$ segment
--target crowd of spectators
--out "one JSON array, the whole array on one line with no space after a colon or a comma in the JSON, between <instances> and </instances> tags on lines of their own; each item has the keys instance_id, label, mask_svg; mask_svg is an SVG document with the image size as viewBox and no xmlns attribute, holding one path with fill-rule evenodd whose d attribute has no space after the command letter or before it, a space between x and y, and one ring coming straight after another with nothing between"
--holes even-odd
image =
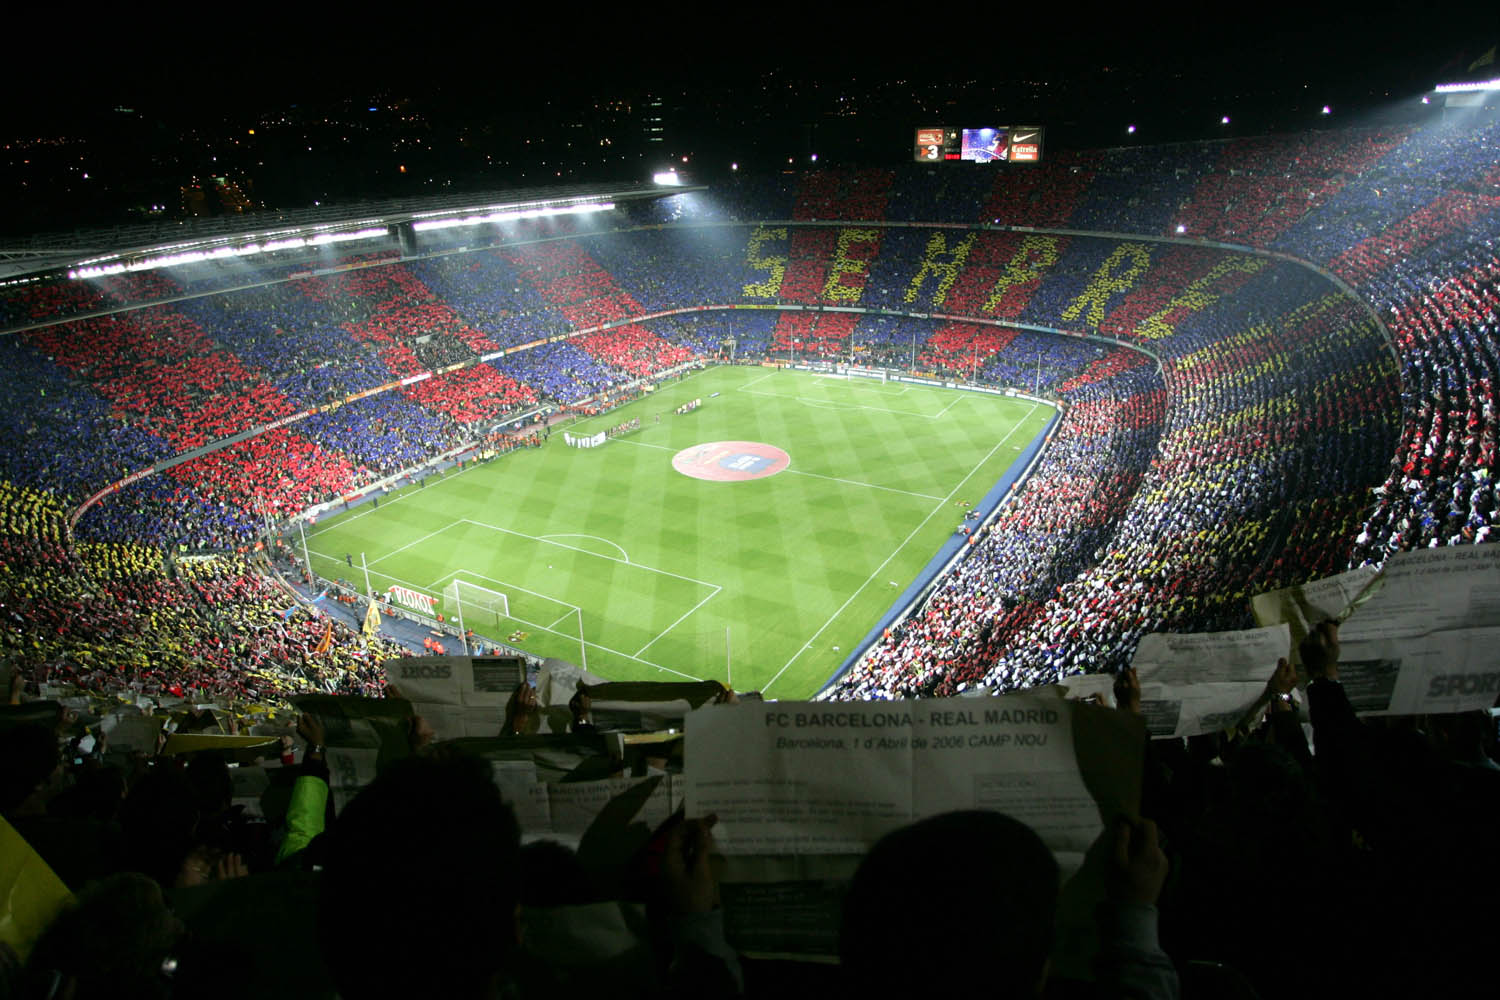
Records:
<instances>
[{"instance_id":1,"label":"crowd of spectators","mask_svg":"<svg viewBox=\"0 0 1500 1000\"><path fill-rule=\"evenodd\" d=\"M308 293L317 286L305 279L219 295L204 295L174 304L173 308L197 322L208 337L230 349L250 368L263 374L279 391L303 406L320 405L390 382L392 374L373 347L353 340L343 325L356 322L366 316L365 303L357 298L340 299Z\"/></svg>"},{"instance_id":2,"label":"crowd of spectators","mask_svg":"<svg viewBox=\"0 0 1500 1000\"><path fill-rule=\"evenodd\" d=\"M1162 358L1162 374L1139 352L1023 331L983 365L985 378L1014 385L1030 383L1027 361L1042 360L1042 388L1058 393L1069 407L1039 468L929 601L875 647L838 685L839 695L862 698L952 692L979 683L1004 690L1127 663L1140 636L1152 630L1190 631L1247 627L1249 595L1341 570L1366 491L1376 481L1394 440L1397 375L1378 332L1361 310L1314 278L1279 267L1242 268L1234 256L1198 251L1159 253L1140 287L1111 295L1097 322L1100 329L1148 347ZM976 362L983 327L940 327L931 339L955 353L967 343L971 366ZM1079 237L1073 243L1095 268L1130 244L1094 247ZM1075 300L1088 267L1074 267L1060 278ZM1068 296L1050 292L1048 279L1036 294L1062 312ZM1188 309L1163 307L1196 288L1205 293Z\"/></svg>"},{"instance_id":3,"label":"crowd of spectators","mask_svg":"<svg viewBox=\"0 0 1500 1000\"><path fill-rule=\"evenodd\" d=\"M1405 128L1374 128L1239 139L1226 143L1211 170L1198 181L1190 199L1173 218L1170 231L1199 238L1262 247L1267 246L1306 214L1319 207L1409 135Z\"/></svg>"},{"instance_id":4,"label":"crowd of spectators","mask_svg":"<svg viewBox=\"0 0 1500 1000\"><path fill-rule=\"evenodd\" d=\"M1403 358L1403 430L1385 482L1376 489L1377 503L1357 538L1353 561L1378 561L1388 553L1412 548L1488 541L1500 513L1500 498L1495 497L1496 439L1495 387L1500 378L1500 262L1488 239L1452 269L1450 278L1404 279L1399 285L1410 297L1391 305L1390 325Z\"/></svg>"},{"instance_id":5,"label":"crowd of spectators","mask_svg":"<svg viewBox=\"0 0 1500 1000\"><path fill-rule=\"evenodd\" d=\"M454 421L419 405L397 393L388 391L314 414L296 426L298 432L326 449L330 448L361 464L355 471L355 482L359 484L419 466L453 445L459 435Z\"/></svg>"},{"instance_id":6,"label":"crowd of spectators","mask_svg":"<svg viewBox=\"0 0 1500 1000\"><path fill-rule=\"evenodd\" d=\"M695 356L690 349L670 343L644 327L629 325L573 338L572 342L604 364L631 378L642 378L691 361Z\"/></svg>"},{"instance_id":7,"label":"crowd of spectators","mask_svg":"<svg viewBox=\"0 0 1500 1000\"><path fill-rule=\"evenodd\" d=\"M68 545L63 507L37 492L0 484L6 602L3 654L10 667L30 683L109 695L190 697L199 700L227 699L262 704L296 691L371 693L382 684L375 664L397 647L340 629L298 607L289 592L276 590L262 573L241 556L178 557L176 551L138 543L84 542Z\"/></svg>"},{"instance_id":8,"label":"crowd of spectators","mask_svg":"<svg viewBox=\"0 0 1500 1000\"><path fill-rule=\"evenodd\" d=\"M1017 631L1044 613L1059 587L1089 566L1121 517L1153 454L1166 406L1166 396L1154 372L1135 371L1118 376L1109 383L1084 386L1074 394L1045 452L1011 503L976 535L966 554L921 608L910 614L836 683L836 696L843 698L892 698L961 691L974 685L988 670ZM1072 655L1063 635L1042 652L1044 670L1032 664L1011 669L1011 687L1056 679L1053 658Z\"/></svg>"},{"instance_id":9,"label":"crowd of spectators","mask_svg":"<svg viewBox=\"0 0 1500 1000\"><path fill-rule=\"evenodd\" d=\"M856 322L856 315L846 313L799 312L781 312L772 334L772 350L780 355L799 360L826 359L847 359L850 353L849 341Z\"/></svg>"},{"instance_id":10,"label":"crowd of spectators","mask_svg":"<svg viewBox=\"0 0 1500 1000\"><path fill-rule=\"evenodd\" d=\"M78 538L99 541L135 540L157 547L186 547L192 551L229 552L244 546L264 527L265 512L223 499L211 500L194 488L167 475L155 474L131 483L89 507L79 519L75 530Z\"/></svg>"},{"instance_id":11,"label":"crowd of spectators","mask_svg":"<svg viewBox=\"0 0 1500 1000\"><path fill-rule=\"evenodd\" d=\"M873 237L792 225L760 252L784 257L784 282L771 294L748 290L769 273L746 259L747 228L730 225L738 246L658 232L629 265L627 235L589 236L391 264L29 330L0 344L10 446L0 467L0 652L26 698L53 689L159 702L261 704L305 692L384 695L378 661L398 650L336 624L295 601L251 543L261 523L403 468L540 402L568 402L721 350L731 336L741 359L782 351L932 371L1055 393L1064 411L1034 470L930 595L836 684L837 697L888 698L1034 686L1085 671L1117 671L1120 709L1139 711L1139 690L1125 664L1144 633L1245 627L1247 597L1418 546L1487 542L1500 508L1494 485L1500 298L1493 127L1447 123L1410 132L1383 130L1062 157L1002 184L976 172L908 185L894 170L737 180L721 215L754 220L954 217L1147 233L1175 231L1281 249L1330 268L1374 306L1394 337L1394 356L1365 309L1293 263L1116 238L912 229ZM1495 768L1482 719L1360 722L1339 687L1337 629L1319 628L1300 652L1316 752L1305 741L1288 666L1275 669L1257 732L1151 745L1141 821L1112 831L1114 919L1160 904L1165 954L1225 962L1263 995L1448 991L1473 983L1485 924L1470 917L1468 868L1432 864L1456 843L1482 843L1496 823ZM526 966L514 951L517 827L486 773L419 756L340 812L320 855L330 971L345 996L475 991ZM126 861L88 867L56 862L82 903L36 951L38 972L122 988L137 981L93 957L78 929L100 899L136 901L97 941L133 927L157 965L183 947L159 892L243 873L266 876L313 839L223 839L225 802L192 786L227 774L210 758L111 775L92 758L60 780L54 735L7 747L4 813L48 854L78 810L123 830ZM805 304L857 303L1022 320L1129 341L1161 359L1101 342L959 322L811 312L694 314L607 329L467 367L326 411L152 475L91 508L69 533L69 509L123 472L391 380L660 307L775 300ZM873 851L866 878L882 892L941 850L981 867L958 895L987 900L1018 880L984 866L1022 857L1043 886L1027 904L1028 932L1048 925L1056 876L1024 831L967 817L918 826ZM419 933L453 959L411 981L368 958L366 917L389 881L372 877L374 853L445 836L445 885L459 903L431 908ZM0 317L14 324L213 287L151 273L7 292ZM895 986L888 957L910 945L906 904L857 890L838 982ZM674 917L713 911L707 818L662 833ZM681 937L649 989L738 992L740 967L712 925L704 938ZM1319 944L1266 961L1265 929L1285 920L1284 901L1264 889L1293 870ZM949 964L995 982L989 943L1028 939L976 906L978 937ZM1166 955L1146 946L1133 959L1158 977L1137 995L1173 995ZM1039 943L997 962L1027 986L1044 974ZM186 950L179 983L225 968ZM682 201L658 219L701 221ZM550 854L550 871L575 871L572 857ZM322 781L316 754L297 780ZM135 871L99 888L84 877Z\"/></svg>"},{"instance_id":12,"label":"crowd of spectators","mask_svg":"<svg viewBox=\"0 0 1500 1000\"><path fill-rule=\"evenodd\" d=\"M1396 372L1379 348L1379 331L1309 272L1285 261L1128 239L912 227L886 231L858 223L915 213L1043 213L1038 221L1155 233L1215 223L1218 232L1325 262L1394 319L1407 385L1405 442L1361 538L1360 559L1414 544L1488 538L1493 308L1493 255L1476 251L1473 231L1494 228L1496 173L1482 152L1496 128L1448 123L1412 131L1374 130L1060 156L1008 185L977 172L942 177L836 171L732 184L719 211L673 210L693 226L634 233L585 232L528 243L539 227L498 234L503 246L354 268L29 330L5 346L16 369L33 376L10 385L17 441L10 481L75 500L125 471L389 381L465 365L199 457L121 491L85 514L78 535L227 552L245 544L263 519L340 495L539 405L575 401L701 356L774 354L906 367L1058 394L1073 407L1058 436L1098 434L1094 411L1126 415L1130 456L1101 467L1140 470L1139 450L1160 447L1133 500L1125 490L1106 535L1065 560L1046 611L1005 633L1067 654L1026 654L1017 677L1039 667L1116 664L1141 627L1216 627L1244 620L1236 605L1248 591L1339 567L1365 496L1393 451ZM1011 318L1134 342L1162 358L1161 389L1153 388L1146 356L1095 342L978 325L830 312L692 313L585 334L475 364L480 354L666 307L767 302L853 304ZM14 314L196 292L220 279L150 274L6 295ZM695 223L732 216L751 222L706 228ZM1076 639L1113 615L1091 645ZM849 226L796 226L813 217ZM1038 493L1036 518L1054 516Z\"/></svg>"},{"instance_id":13,"label":"crowd of spectators","mask_svg":"<svg viewBox=\"0 0 1500 1000\"><path fill-rule=\"evenodd\" d=\"M503 356L493 362L494 366L520 383L533 387L542 397L567 405L604 391L619 381L618 374L579 346L569 341L559 341Z\"/></svg>"},{"instance_id":14,"label":"crowd of spectators","mask_svg":"<svg viewBox=\"0 0 1500 1000\"><path fill-rule=\"evenodd\" d=\"M8 444L0 453L0 480L77 500L153 462L170 456L176 450L166 441L123 420L105 399L83 386L17 336L0 337L0 366L9 376L0 382L0 434Z\"/></svg>"},{"instance_id":15,"label":"crowd of spectators","mask_svg":"<svg viewBox=\"0 0 1500 1000\"><path fill-rule=\"evenodd\" d=\"M246 368L240 360L213 343L195 322L165 306L149 308L50 327L20 335L33 346L129 415L137 425L172 443L178 452L189 450L296 412L283 395Z\"/></svg>"},{"instance_id":16,"label":"crowd of spectators","mask_svg":"<svg viewBox=\"0 0 1500 1000\"><path fill-rule=\"evenodd\" d=\"M355 1000L427 991L455 997L524 997L606 989L623 995L708 997L813 992L908 996L930 986L933 969L890 959L910 945L910 915L928 905L948 920L945 989L1012 996L1243 997L1461 993L1485 978L1487 924L1472 915L1473 866L1435 863L1457 844L1482 843L1500 817L1493 725L1480 715L1359 719L1340 676L1339 626L1327 621L1275 665L1254 708L1225 732L1125 749L1144 732L1140 681L1127 669L1114 681L1113 707L1088 709L1095 730L1119 733L1111 779L1139 789L1124 805L1109 804L1083 870L1075 878L1026 820L1070 805L1055 799L1055 779L1035 774L1016 816L988 810L923 815L876 838L847 878L821 882L815 899L800 885L798 920L786 939L827 942L838 963L797 964L736 952L742 905L787 888L748 893L728 880L714 835L718 817L674 815L653 829L639 821L630 781L575 850L528 827L480 744L514 762L577 745L599 731L583 690L569 702L570 735L525 736L539 709L535 689L521 684L488 740L440 741L421 717L401 716L355 796L336 788L349 780L329 745L359 704L320 700L295 719L255 728L263 744L243 751L121 753L100 740L79 741L76 722L25 684L0 729L0 750L9 765L0 786L0 813L72 892L46 927L24 926L29 957L0 968L6 996L173 996L210 989L227 998L281 992ZM396 883L421 886L425 908L399 945L428 961L382 961L368 949L371 923ZM1285 893L1266 890L1295 870L1299 911L1316 927L1316 946L1266 951L1265 930L1286 919ZM615 772L692 768L692 743L671 763L629 743ZM220 731L230 712L177 708L180 733ZM958 861L964 877L912 879L912 870ZM306 927L269 950L254 926ZM725 709L711 708L698 722L710 727Z\"/></svg>"}]
</instances>

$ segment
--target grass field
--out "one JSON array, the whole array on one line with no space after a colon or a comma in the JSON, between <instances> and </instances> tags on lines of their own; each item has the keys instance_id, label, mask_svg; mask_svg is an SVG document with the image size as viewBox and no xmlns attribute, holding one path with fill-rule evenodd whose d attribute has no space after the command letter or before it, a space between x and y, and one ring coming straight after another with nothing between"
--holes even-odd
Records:
<instances>
[{"instance_id":1,"label":"grass field","mask_svg":"<svg viewBox=\"0 0 1500 1000\"><path fill-rule=\"evenodd\" d=\"M645 399L568 429L582 435L639 416L642 429L593 449L568 448L556 428L547 447L522 451L390 495L381 505L323 519L308 537L315 570L323 576L355 578L363 552L375 587L399 584L439 597L454 578L507 594L511 619L482 621L466 607L465 624L496 640L526 631L518 646L538 654L580 660L579 617L590 671L612 679L714 678L788 699L814 693L953 531L964 515L957 502L979 500L1044 426L1051 411L1028 401L937 388L853 381L786 371L725 367L665 383ZM781 473L740 482L708 482L674 470L675 453L716 440L762 442L787 451L791 464ZM696 396L704 399L701 409L679 417L671 411Z\"/></svg>"}]
</instances>

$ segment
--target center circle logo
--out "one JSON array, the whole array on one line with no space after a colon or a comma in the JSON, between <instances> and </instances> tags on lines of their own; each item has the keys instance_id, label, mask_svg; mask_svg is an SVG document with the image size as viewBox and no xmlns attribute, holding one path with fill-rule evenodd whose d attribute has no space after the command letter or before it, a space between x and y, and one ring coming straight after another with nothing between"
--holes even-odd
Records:
<instances>
[{"instance_id":1,"label":"center circle logo","mask_svg":"<svg viewBox=\"0 0 1500 1000\"><path fill-rule=\"evenodd\" d=\"M764 443L743 441L721 441L696 445L678 452L671 461L675 470L690 477L717 482L736 482L769 477L789 467L790 457L784 450Z\"/></svg>"}]
</instances>

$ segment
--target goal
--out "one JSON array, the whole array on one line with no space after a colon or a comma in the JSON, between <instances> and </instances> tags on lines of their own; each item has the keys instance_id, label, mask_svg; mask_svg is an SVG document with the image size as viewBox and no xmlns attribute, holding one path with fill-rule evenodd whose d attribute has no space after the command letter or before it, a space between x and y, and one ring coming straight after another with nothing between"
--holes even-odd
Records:
<instances>
[{"instance_id":1,"label":"goal","mask_svg":"<svg viewBox=\"0 0 1500 1000\"><path fill-rule=\"evenodd\" d=\"M469 627L477 624L498 625L502 620L510 617L509 601L506 594L473 584L463 580L456 579L444 589L444 598L446 606L456 612L457 616Z\"/></svg>"},{"instance_id":2,"label":"goal","mask_svg":"<svg viewBox=\"0 0 1500 1000\"><path fill-rule=\"evenodd\" d=\"M587 642L584 636L584 614L579 606L507 581L490 580L507 588L504 592L488 588L460 579L455 579L443 589L445 609L453 614L461 628L472 629L497 641L505 641L506 633L495 628L502 625L520 626L520 631L534 630L551 634L569 642L578 642L578 664L587 670ZM516 612L512 612L509 598L515 596L518 602Z\"/></svg>"}]
</instances>

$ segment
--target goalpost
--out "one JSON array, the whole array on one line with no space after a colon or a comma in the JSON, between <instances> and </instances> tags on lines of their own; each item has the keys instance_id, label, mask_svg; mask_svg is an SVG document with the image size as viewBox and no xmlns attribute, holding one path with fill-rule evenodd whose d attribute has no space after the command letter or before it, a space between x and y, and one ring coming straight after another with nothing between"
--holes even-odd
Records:
<instances>
[{"instance_id":1,"label":"goalpost","mask_svg":"<svg viewBox=\"0 0 1500 1000\"><path fill-rule=\"evenodd\" d=\"M457 611L461 626L465 611L470 614L470 624L481 622L491 625L497 625L504 619L510 617L508 596L504 593L473 584L463 580L456 579L444 589L444 602Z\"/></svg>"},{"instance_id":2,"label":"goalpost","mask_svg":"<svg viewBox=\"0 0 1500 1000\"><path fill-rule=\"evenodd\" d=\"M498 626L507 619L551 632L557 624L570 618L577 620L580 666L587 670L587 643L584 638L582 612L580 607L517 587L513 589L547 600L566 608L567 612L560 619L549 624L529 621L511 614L508 594L456 578L443 590L444 604L456 612L457 621L461 634L473 623L490 626Z\"/></svg>"}]
</instances>

